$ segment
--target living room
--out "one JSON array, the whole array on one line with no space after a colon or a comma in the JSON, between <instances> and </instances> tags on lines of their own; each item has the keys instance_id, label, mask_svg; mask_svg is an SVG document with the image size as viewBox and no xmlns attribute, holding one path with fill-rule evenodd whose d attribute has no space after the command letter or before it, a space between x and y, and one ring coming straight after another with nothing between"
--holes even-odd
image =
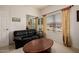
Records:
<instances>
[{"instance_id":1,"label":"living room","mask_svg":"<svg viewBox=\"0 0 79 59\"><path fill-rule=\"evenodd\" d=\"M51 50L53 51L51 52L57 53L55 52L64 53L62 52L66 53L69 52L67 53L73 52L71 53L75 52L79 52L79 42L78 37L79 39L78 34L79 34L78 31L79 30L77 18L77 11L79 10L79 6L75 5L0 5L0 26L1 24L0 29L0 52L5 53L9 52L11 53L15 52L13 53L20 53L22 52L23 54L23 47L16 49L15 48L15 42L13 41L14 39L14 31L26 30L26 27L31 28L33 27L34 28L32 25L34 24L29 25L28 16L29 14L30 16L29 18L34 19L41 19L41 17L44 21L43 22L43 26L42 24L41 29L40 29L40 25L39 27L36 21L35 21L36 23L34 25L36 30L40 30L42 30L45 34L44 33L45 38L49 38L49 39L53 40L54 44L53 42L52 48L55 48ZM65 14L63 11L65 9L69 9L70 14L66 14L68 15L70 15L66 17L69 17L70 16L69 21L70 19L70 23L65 25L66 26L70 24L69 28L66 30L63 29L65 31L66 31L64 35L68 33L66 33L68 29L69 31L70 36L72 43L72 47L71 47L68 45L67 44L69 43L66 43L67 46L64 46L63 38L63 34L62 28L60 31L58 28L58 31L56 30L57 28L54 26L55 27L54 30L55 31L49 31L51 30L47 28L47 26L50 27L52 26L47 25L47 22L49 21L49 23L52 22L53 19L51 19L50 18L49 16L54 17L54 19L59 20L61 22L60 24L62 27L62 18L63 18L61 14L65 15L64 14ZM59 16L55 16L56 15L60 15ZM55 25L57 23L53 24ZM67 39L66 37L65 41ZM33 15L33 18L30 17L32 17ZM52 21L50 21L48 20L51 20ZM51 15L55 15L53 16ZM65 17L67 16L63 16ZM47 21L46 19L48 19ZM66 22L68 22L67 20ZM63 22L64 24L64 21Z\"/></svg>"}]
</instances>

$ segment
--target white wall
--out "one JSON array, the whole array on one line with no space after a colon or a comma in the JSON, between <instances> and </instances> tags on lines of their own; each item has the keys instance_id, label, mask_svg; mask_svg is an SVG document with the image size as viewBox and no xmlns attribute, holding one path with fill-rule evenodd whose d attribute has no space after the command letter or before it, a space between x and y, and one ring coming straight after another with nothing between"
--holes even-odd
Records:
<instances>
[{"instance_id":1,"label":"white wall","mask_svg":"<svg viewBox=\"0 0 79 59\"><path fill-rule=\"evenodd\" d=\"M21 20L21 22L12 22L11 20L11 25L12 29L11 30L14 28L15 29L25 29L26 23L26 15L38 16L39 14L38 10L35 9L31 7L26 6L28 7L24 6L11 6L9 7L10 9L10 14L11 18L14 17L19 17Z\"/></svg>"},{"instance_id":2,"label":"white wall","mask_svg":"<svg viewBox=\"0 0 79 59\"><path fill-rule=\"evenodd\" d=\"M71 19L71 25L70 23L71 29L70 27L71 32L71 36L73 47L78 48L79 48L79 22L77 22L77 15L76 11L79 10L79 6L73 6L71 9L70 17Z\"/></svg>"},{"instance_id":3,"label":"white wall","mask_svg":"<svg viewBox=\"0 0 79 59\"><path fill-rule=\"evenodd\" d=\"M39 11L36 9L31 7L25 6L0 6L0 10L7 10L9 14L9 33L10 37L9 35L10 39L10 44L13 43L13 31L18 30L22 30L26 29L26 15L39 16ZM12 17L19 17L21 20L21 22L12 22Z\"/></svg>"}]
</instances>

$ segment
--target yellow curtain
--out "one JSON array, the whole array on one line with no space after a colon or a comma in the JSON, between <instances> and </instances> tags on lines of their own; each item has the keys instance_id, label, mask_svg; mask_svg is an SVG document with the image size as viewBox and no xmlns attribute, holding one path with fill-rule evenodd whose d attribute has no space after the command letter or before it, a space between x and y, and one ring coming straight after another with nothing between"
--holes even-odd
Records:
<instances>
[{"instance_id":1,"label":"yellow curtain","mask_svg":"<svg viewBox=\"0 0 79 59\"><path fill-rule=\"evenodd\" d=\"M35 20L35 28L37 31L38 25L38 17L36 17Z\"/></svg>"},{"instance_id":2,"label":"yellow curtain","mask_svg":"<svg viewBox=\"0 0 79 59\"><path fill-rule=\"evenodd\" d=\"M70 7L66 8L65 7L62 11L63 23L62 21L63 33L63 42L65 46L70 47L71 47L71 43L70 34Z\"/></svg>"},{"instance_id":3,"label":"yellow curtain","mask_svg":"<svg viewBox=\"0 0 79 59\"><path fill-rule=\"evenodd\" d=\"M43 22L42 30L45 34L46 36L46 15L43 15L42 22L43 20L42 24Z\"/></svg>"}]
</instances>

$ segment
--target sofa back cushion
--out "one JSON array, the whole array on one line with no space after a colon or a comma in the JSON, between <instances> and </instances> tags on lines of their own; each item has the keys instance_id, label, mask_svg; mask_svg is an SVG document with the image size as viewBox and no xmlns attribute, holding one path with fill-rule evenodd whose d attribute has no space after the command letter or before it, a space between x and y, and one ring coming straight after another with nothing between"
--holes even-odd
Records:
<instances>
[{"instance_id":1,"label":"sofa back cushion","mask_svg":"<svg viewBox=\"0 0 79 59\"><path fill-rule=\"evenodd\" d=\"M28 34L27 30L21 30L19 31L14 31L14 36L17 36L28 35Z\"/></svg>"},{"instance_id":2,"label":"sofa back cushion","mask_svg":"<svg viewBox=\"0 0 79 59\"><path fill-rule=\"evenodd\" d=\"M36 35L36 30L34 29L30 29L28 32L30 37L31 36L32 36Z\"/></svg>"},{"instance_id":3,"label":"sofa back cushion","mask_svg":"<svg viewBox=\"0 0 79 59\"><path fill-rule=\"evenodd\" d=\"M36 35L36 30L34 29L30 29L28 30L24 30L14 31L14 36L19 36L30 37Z\"/></svg>"}]
</instances>

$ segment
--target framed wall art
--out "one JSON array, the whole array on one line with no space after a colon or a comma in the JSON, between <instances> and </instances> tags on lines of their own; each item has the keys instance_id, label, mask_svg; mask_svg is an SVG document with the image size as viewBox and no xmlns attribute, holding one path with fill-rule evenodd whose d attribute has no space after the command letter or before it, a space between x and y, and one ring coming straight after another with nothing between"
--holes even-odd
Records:
<instances>
[{"instance_id":1,"label":"framed wall art","mask_svg":"<svg viewBox=\"0 0 79 59\"><path fill-rule=\"evenodd\" d=\"M12 17L12 22L20 22L21 21L20 18L14 17Z\"/></svg>"}]
</instances>

